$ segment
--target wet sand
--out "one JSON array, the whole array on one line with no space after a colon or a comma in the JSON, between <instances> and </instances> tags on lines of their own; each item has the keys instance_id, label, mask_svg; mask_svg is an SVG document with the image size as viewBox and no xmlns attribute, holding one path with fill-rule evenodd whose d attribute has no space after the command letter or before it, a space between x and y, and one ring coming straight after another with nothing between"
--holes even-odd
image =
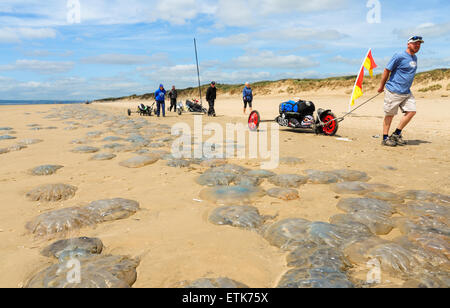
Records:
<instances>
[{"instance_id":1,"label":"wet sand","mask_svg":"<svg viewBox=\"0 0 450 308\"><path fill-rule=\"evenodd\" d=\"M273 246L256 232L227 226L217 226L208 222L208 215L217 206L209 202L198 202L200 192L203 188L194 181L206 168L195 165L190 168L170 168L163 159L152 165L136 169L123 168L118 163L136 155L132 153L115 153L117 157L108 161L89 161L91 155L70 152L79 145L70 143L73 139L84 138L88 132L99 131L106 132L99 138L90 139L87 145L99 147L111 142L101 142L104 137L116 135L103 124L75 119L66 119L93 126L65 131L69 125L58 119L44 119L52 110L63 106L1 106L0 127L13 127L17 140L0 140L0 148L11 146L23 139L37 138L44 141L18 151L1 154L0 191L2 198L2 213L0 223L0 287L21 287L35 273L54 262L38 253L56 238L36 238L25 229L25 224L41 213L51 210L87 204L95 200L119 197L139 201L141 210L129 218L105 223L71 232L64 237L88 236L101 238L105 246L105 254L140 256L141 262L137 270L138 277L134 287L171 287L182 281L208 277L228 277L252 287L275 287L287 269L285 252ZM411 144L405 147L389 148L381 147L379 138L371 137L381 134L382 114L382 96L341 123L337 137L318 136L309 132L296 132L286 129L280 129L280 157L300 157L305 163L294 166L282 165L273 172L302 174L305 169L329 170L350 169L366 172L371 178L370 183L382 183L394 187L393 192L411 189L425 190L450 195L450 134L449 99L439 96L417 96L418 114L404 134ZM254 203L262 215L277 216L276 221L293 217L317 221L329 222L330 217L342 212L336 208L337 196L328 185L306 184L299 187L300 199L288 202L265 196ZM49 203L31 201L24 195L39 184L70 183L78 188L74 197L66 201ZM246 116L242 115L242 104L239 98L223 97L216 102L217 118L203 117L203 123L217 122L223 126L227 123L246 123ZM348 95L318 92L301 95L322 108L330 108L340 117L347 109ZM254 106L266 120L276 117L279 103L289 97L255 97ZM136 108L139 102L118 102L89 105L85 107L119 115L126 115L126 108ZM182 121L193 127L193 116L189 114L177 115L169 112L166 118L144 118L152 123L172 125ZM29 175L28 170L45 163L65 166L52 176L37 177ZM257 170L260 160L230 160L229 162ZM44 127L54 126L58 129L31 130L28 125L37 123ZM391 239L401 234L395 229L382 238ZM266 181L261 186L265 189L274 187ZM395 171L384 170L383 166L393 166ZM350 142L337 140L336 137L349 138ZM131 119L140 119L139 115L133 114ZM1 130L0 135L10 134Z\"/></svg>"}]
</instances>

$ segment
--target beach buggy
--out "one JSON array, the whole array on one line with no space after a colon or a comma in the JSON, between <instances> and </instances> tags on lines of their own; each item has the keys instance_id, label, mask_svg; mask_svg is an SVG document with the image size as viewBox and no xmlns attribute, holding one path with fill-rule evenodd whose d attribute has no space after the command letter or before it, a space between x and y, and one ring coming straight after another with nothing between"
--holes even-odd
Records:
<instances>
[{"instance_id":1,"label":"beach buggy","mask_svg":"<svg viewBox=\"0 0 450 308\"><path fill-rule=\"evenodd\" d=\"M274 119L280 126L295 129L310 129L314 131L318 134L322 134L330 136L334 136L338 129L338 122L335 115L330 110L318 109L316 115L314 114L316 108L313 102L301 100L297 101L290 100L290 101L281 103L279 106L279 115ZM259 112L255 110L250 115L248 121L249 128L252 132L258 130L261 119Z\"/></svg>"}]
</instances>

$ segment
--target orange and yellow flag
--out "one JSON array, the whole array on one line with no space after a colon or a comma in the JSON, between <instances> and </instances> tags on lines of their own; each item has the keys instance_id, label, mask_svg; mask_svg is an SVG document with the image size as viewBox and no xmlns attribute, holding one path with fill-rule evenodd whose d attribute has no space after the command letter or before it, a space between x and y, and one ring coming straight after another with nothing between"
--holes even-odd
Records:
<instances>
[{"instance_id":1,"label":"orange and yellow flag","mask_svg":"<svg viewBox=\"0 0 450 308\"><path fill-rule=\"evenodd\" d=\"M350 106L352 106L355 104L355 100L362 96L363 94L363 90L364 68L366 68L369 72L372 78L373 76L373 71L377 66L373 58L372 54L371 49L370 49L367 54L367 55L364 60L357 78L352 94Z\"/></svg>"},{"instance_id":2,"label":"orange and yellow flag","mask_svg":"<svg viewBox=\"0 0 450 308\"><path fill-rule=\"evenodd\" d=\"M352 97L352 101L351 105L353 106L355 102L355 100L362 96L363 94L362 88L363 84L364 72L364 67L362 67L360 72L357 78L357 80L354 88Z\"/></svg>"},{"instance_id":3,"label":"orange and yellow flag","mask_svg":"<svg viewBox=\"0 0 450 308\"><path fill-rule=\"evenodd\" d=\"M364 66L369 72L371 77L373 77L373 69L377 68L377 66L373 58L371 50L369 50L368 54L364 62Z\"/></svg>"}]
</instances>

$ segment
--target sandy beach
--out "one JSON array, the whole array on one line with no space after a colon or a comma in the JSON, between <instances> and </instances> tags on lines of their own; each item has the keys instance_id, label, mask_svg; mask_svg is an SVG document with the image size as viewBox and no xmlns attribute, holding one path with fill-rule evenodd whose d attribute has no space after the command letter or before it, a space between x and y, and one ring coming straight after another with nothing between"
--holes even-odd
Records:
<instances>
[{"instance_id":1,"label":"sandy beach","mask_svg":"<svg viewBox=\"0 0 450 308\"><path fill-rule=\"evenodd\" d=\"M86 145L101 148L107 143L102 138L118 135L109 130L113 122L97 123L95 119L51 118L45 117L73 106L43 105L39 106L0 106L0 127L11 127L13 131L0 131L0 135L10 135L18 139L0 140L0 148L7 148L25 139L39 139L43 141L18 151L1 154L0 189L2 212L0 218L0 287L23 287L34 274L56 262L43 256L39 252L57 239L84 236L101 238L105 247L103 254L122 255L140 258L135 287L165 288L176 286L181 282L205 278L227 277L254 288L275 287L289 268L286 263L287 252L272 245L256 231L227 226L214 225L208 221L209 215L218 205L200 198L200 193L204 188L194 181L209 168L199 165L192 165L187 168L170 168L165 160L140 168L125 168L118 163L137 155L132 152L114 152L117 157L106 161L90 161L91 154L73 153L73 148ZM368 183L380 183L393 187L389 191L395 193L406 190L424 190L445 195L450 195L450 119L448 91L443 90L437 93L416 93L418 113L404 134L410 145L403 147L389 148L380 146L383 95L342 121L336 137L329 137L284 129L280 129L280 157L294 157L303 159L304 163L292 166L281 165L272 172L304 175L307 169L326 171L340 169L359 170L371 177ZM123 198L138 201L141 210L126 219L111 221L70 231L62 236L57 234L42 238L32 234L24 226L38 215L54 210L86 205L93 201L110 198ZM330 189L330 184L307 184L298 186L299 200L286 201L266 196L257 199L251 205L257 208L261 215L275 217L272 223L288 218L300 218L328 223L331 217L342 212L335 206L340 199L356 195L339 194ZM281 101L297 97L313 101L317 107L330 109L339 117L347 111L349 95L342 91L324 90L317 92L298 93L292 97L287 95L255 97L254 106L264 119L271 120L277 115L278 105ZM220 96L216 103L217 118L202 117L204 124L215 122L223 126L227 123L246 123L247 117L242 114L242 103L239 96ZM69 184L78 188L74 196L67 200L54 202L32 201L25 194L41 184ZM110 103L95 103L81 107L114 116L125 116L128 108L135 109L140 101L125 101ZM134 114L129 118L137 121L146 120L154 125L173 125L183 121L193 127L194 115L169 113L166 118L142 117ZM51 176L30 176L29 169L46 164L65 166ZM260 160L235 160L227 161L251 169L259 169ZM391 277L380 286L401 286L405 280ZM391 241L402 234L395 228L388 234L379 237ZM265 180L260 187L266 190L275 186ZM85 144L72 144L72 140L87 138ZM102 132L95 138L85 137L92 131ZM170 151L170 142L164 142L163 148L155 149ZM166 133L154 137L153 141L170 135ZM368 92L360 101L371 96ZM335 138L349 138L345 142ZM396 169L387 170L387 165Z\"/></svg>"}]
</instances>

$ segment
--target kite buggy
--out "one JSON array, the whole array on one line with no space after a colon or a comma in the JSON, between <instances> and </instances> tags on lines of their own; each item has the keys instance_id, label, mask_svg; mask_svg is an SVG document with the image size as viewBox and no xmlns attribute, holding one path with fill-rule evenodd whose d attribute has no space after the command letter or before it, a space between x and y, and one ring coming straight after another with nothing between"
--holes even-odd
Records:
<instances>
[{"instance_id":1,"label":"kite buggy","mask_svg":"<svg viewBox=\"0 0 450 308\"><path fill-rule=\"evenodd\" d=\"M130 109L127 110L128 117L129 115L130 117L132 113L136 113L142 116L151 116L154 111L155 108L154 107L155 103L154 103L150 106L142 104L141 104L137 107L137 111L134 112Z\"/></svg>"}]
</instances>

